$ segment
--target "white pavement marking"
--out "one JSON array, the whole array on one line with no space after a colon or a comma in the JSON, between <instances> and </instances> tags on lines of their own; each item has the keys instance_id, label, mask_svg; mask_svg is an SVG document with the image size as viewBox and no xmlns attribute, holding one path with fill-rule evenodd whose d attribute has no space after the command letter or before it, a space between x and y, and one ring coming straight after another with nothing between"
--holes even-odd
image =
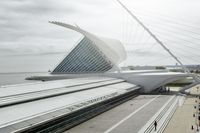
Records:
<instances>
[{"instance_id":1,"label":"white pavement marking","mask_svg":"<svg viewBox=\"0 0 200 133\"><path fill-rule=\"evenodd\" d=\"M156 96L156 97L152 99L148 102L133 112L117 123L105 131L104 133L109 133L110 132L121 124L127 120L139 111L152 102L157 98L161 95Z\"/></svg>"}]
</instances>

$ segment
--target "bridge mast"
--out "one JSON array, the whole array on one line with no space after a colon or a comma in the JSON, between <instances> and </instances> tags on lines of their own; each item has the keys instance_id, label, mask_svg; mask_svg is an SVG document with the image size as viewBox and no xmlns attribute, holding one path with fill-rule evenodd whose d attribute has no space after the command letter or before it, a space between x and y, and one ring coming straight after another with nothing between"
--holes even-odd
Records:
<instances>
[{"instance_id":1,"label":"bridge mast","mask_svg":"<svg viewBox=\"0 0 200 133\"><path fill-rule=\"evenodd\" d=\"M160 44L173 58L180 64L182 68L186 73L190 73L190 72L183 64L169 49L162 43L162 41L157 38L144 24L130 11L120 0L116 0L127 12L131 15L133 19L137 21L144 29L146 31L150 34L150 36L154 38L158 44Z\"/></svg>"}]
</instances>

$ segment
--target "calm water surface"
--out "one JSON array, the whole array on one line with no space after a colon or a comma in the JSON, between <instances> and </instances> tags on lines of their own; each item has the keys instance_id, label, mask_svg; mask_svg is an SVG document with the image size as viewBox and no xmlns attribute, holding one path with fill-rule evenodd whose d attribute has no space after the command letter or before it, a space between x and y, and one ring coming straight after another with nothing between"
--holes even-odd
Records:
<instances>
[{"instance_id":1,"label":"calm water surface","mask_svg":"<svg viewBox=\"0 0 200 133\"><path fill-rule=\"evenodd\" d=\"M39 73L35 72L37 73L0 73L0 86L7 85L17 84L24 83L38 82L39 81L25 80L26 77L41 75L46 75L49 73Z\"/></svg>"}]
</instances>

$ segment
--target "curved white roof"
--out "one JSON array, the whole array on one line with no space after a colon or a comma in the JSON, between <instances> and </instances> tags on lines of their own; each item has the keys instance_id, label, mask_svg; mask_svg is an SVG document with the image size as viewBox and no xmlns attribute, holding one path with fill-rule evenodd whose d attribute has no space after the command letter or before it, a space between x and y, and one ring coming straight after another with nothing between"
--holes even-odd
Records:
<instances>
[{"instance_id":1,"label":"curved white roof","mask_svg":"<svg viewBox=\"0 0 200 133\"><path fill-rule=\"evenodd\" d=\"M117 57L116 56L117 60L116 58L116 64L119 64L126 59L127 55L126 56L126 52L123 45L120 41L113 39L100 37L100 39L104 41L107 45L108 46L109 46L112 51L115 52ZM104 46L103 50L106 51L104 50L105 48Z\"/></svg>"},{"instance_id":2,"label":"curved white roof","mask_svg":"<svg viewBox=\"0 0 200 133\"><path fill-rule=\"evenodd\" d=\"M77 27L67 24L64 23L53 21L49 23L51 23L67 28L75 31L80 33L84 36L91 40L95 46L97 46L106 56L113 64L117 65L126 59L126 54L125 49L121 43L120 41L113 39L104 38L98 37L97 36L82 29L78 27Z\"/></svg>"}]
</instances>

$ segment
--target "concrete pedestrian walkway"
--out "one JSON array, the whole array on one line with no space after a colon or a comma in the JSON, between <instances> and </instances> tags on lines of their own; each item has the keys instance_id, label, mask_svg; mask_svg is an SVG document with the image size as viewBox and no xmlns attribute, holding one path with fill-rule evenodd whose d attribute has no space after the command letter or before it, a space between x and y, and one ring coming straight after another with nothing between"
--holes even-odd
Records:
<instances>
[{"instance_id":1,"label":"concrete pedestrian walkway","mask_svg":"<svg viewBox=\"0 0 200 133\"><path fill-rule=\"evenodd\" d=\"M185 101L183 105L178 107L172 118L169 123L164 132L165 133L194 133L196 132L197 116L196 118L197 108L195 110L194 106L198 107L197 106L200 101L200 99L199 99L195 97L187 96ZM190 93L195 94L200 94L200 89L200 85L193 87L190 89ZM193 125L194 129L192 131L192 127ZM193 116L195 113L195 117ZM198 87L199 89L197 89Z\"/></svg>"}]
</instances>

